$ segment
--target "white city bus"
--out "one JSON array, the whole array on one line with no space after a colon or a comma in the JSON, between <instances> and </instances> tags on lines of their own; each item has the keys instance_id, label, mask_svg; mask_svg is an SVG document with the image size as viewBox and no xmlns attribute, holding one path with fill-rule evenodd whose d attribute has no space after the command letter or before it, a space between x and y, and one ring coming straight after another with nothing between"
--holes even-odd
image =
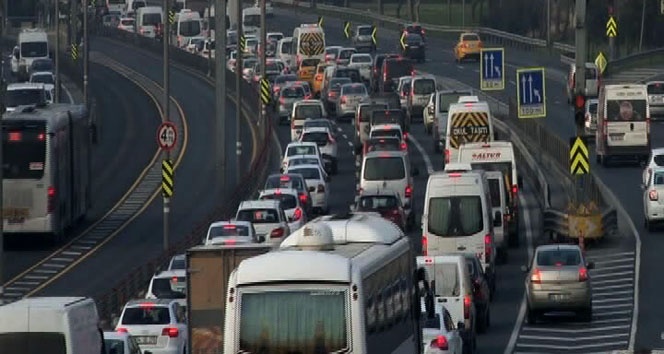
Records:
<instances>
[{"instance_id":1,"label":"white city bus","mask_svg":"<svg viewBox=\"0 0 664 354\"><path fill-rule=\"evenodd\" d=\"M309 223L284 240L279 250L244 260L230 276L226 301L224 353L254 353L279 351L285 353L421 353L420 308L419 280L424 280L424 271L416 270L413 251L409 240L396 225L375 215L367 214L352 214L341 216L323 216ZM423 281L423 288L430 295L428 283Z\"/></svg>"},{"instance_id":2,"label":"white city bus","mask_svg":"<svg viewBox=\"0 0 664 354\"><path fill-rule=\"evenodd\" d=\"M85 216L90 203L90 161L91 157L90 132L87 109L82 105L54 104L45 107L22 106L12 113L5 114L2 120L3 138L3 212L4 231L10 233L43 233L52 234L57 241L64 231Z\"/></svg>"}]
</instances>

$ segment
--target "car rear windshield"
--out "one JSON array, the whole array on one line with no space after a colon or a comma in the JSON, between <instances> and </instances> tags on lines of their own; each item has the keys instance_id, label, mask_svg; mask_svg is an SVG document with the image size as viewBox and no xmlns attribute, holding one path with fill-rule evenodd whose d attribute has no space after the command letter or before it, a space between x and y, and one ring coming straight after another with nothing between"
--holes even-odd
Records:
<instances>
[{"instance_id":1,"label":"car rear windshield","mask_svg":"<svg viewBox=\"0 0 664 354\"><path fill-rule=\"evenodd\" d=\"M331 128L329 121L325 120L306 120L304 123L304 129L311 128Z\"/></svg>"},{"instance_id":2,"label":"car rear windshield","mask_svg":"<svg viewBox=\"0 0 664 354\"><path fill-rule=\"evenodd\" d=\"M10 332L0 334L0 348L3 354L68 354L64 333L48 332Z\"/></svg>"},{"instance_id":3,"label":"car rear windshield","mask_svg":"<svg viewBox=\"0 0 664 354\"><path fill-rule=\"evenodd\" d=\"M337 70L335 74L335 77L340 78L349 78L351 83L352 82L357 83L361 82L361 77L359 71L354 69L345 69L341 70Z\"/></svg>"},{"instance_id":4,"label":"car rear windshield","mask_svg":"<svg viewBox=\"0 0 664 354\"><path fill-rule=\"evenodd\" d=\"M411 61L406 59L389 59L385 61L385 72L388 79L397 78L404 76L410 76L413 69L413 65Z\"/></svg>"},{"instance_id":5,"label":"car rear windshield","mask_svg":"<svg viewBox=\"0 0 664 354\"><path fill-rule=\"evenodd\" d=\"M406 36L405 41L408 44L421 44L423 40L422 41L422 37L418 34L410 34Z\"/></svg>"},{"instance_id":6,"label":"car rear windshield","mask_svg":"<svg viewBox=\"0 0 664 354\"><path fill-rule=\"evenodd\" d=\"M365 161L364 175L364 179L369 181L392 180L400 180L406 178L406 173L403 158L401 157L377 157L373 158L370 158Z\"/></svg>"},{"instance_id":7,"label":"car rear windshield","mask_svg":"<svg viewBox=\"0 0 664 354\"><path fill-rule=\"evenodd\" d=\"M465 34L467 35L463 35L462 40L465 41L479 41L480 39L478 35L474 34Z\"/></svg>"},{"instance_id":8,"label":"car rear windshield","mask_svg":"<svg viewBox=\"0 0 664 354\"><path fill-rule=\"evenodd\" d=\"M623 121L644 121L646 118L646 110L647 102L644 98L639 100L607 100L607 113L606 113L608 121L616 122Z\"/></svg>"},{"instance_id":9,"label":"car rear windshield","mask_svg":"<svg viewBox=\"0 0 664 354\"><path fill-rule=\"evenodd\" d=\"M302 139L303 142L310 142L321 143L326 144L328 141L328 133L326 132L308 132L303 134Z\"/></svg>"},{"instance_id":10,"label":"car rear windshield","mask_svg":"<svg viewBox=\"0 0 664 354\"><path fill-rule=\"evenodd\" d=\"M598 104L599 103L590 103L588 107L588 109L589 113L594 114L592 115L597 114Z\"/></svg>"},{"instance_id":11,"label":"car rear windshield","mask_svg":"<svg viewBox=\"0 0 664 354\"><path fill-rule=\"evenodd\" d=\"M366 87L363 85L359 85L355 84L353 85L346 85L342 86L342 90L341 91L342 95L365 95L367 94Z\"/></svg>"},{"instance_id":12,"label":"car rear windshield","mask_svg":"<svg viewBox=\"0 0 664 354\"><path fill-rule=\"evenodd\" d=\"M657 94L655 95L660 95L664 94L664 83L652 83L654 84L650 84L647 86L647 90L648 94L652 95Z\"/></svg>"},{"instance_id":13,"label":"car rear windshield","mask_svg":"<svg viewBox=\"0 0 664 354\"><path fill-rule=\"evenodd\" d=\"M320 61L319 59L304 59L303 61L302 59L301 67L313 67L317 66Z\"/></svg>"},{"instance_id":14,"label":"car rear windshield","mask_svg":"<svg viewBox=\"0 0 664 354\"><path fill-rule=\"evenodd\" d=\"M134 20L121 20L121 24L124 26L133 26L134 24Z\"/></svg>"},{"instance_id":15,"label":"car rear windshield","mask_svg":"<svg viewBox=\"0 0 664 354\"><path fill-rule=\"evenodd\" d=\"M542 266L575 266L581 264L582 258L579 250L575 249L550 249L548 250L542 250L538 251L537 256L537 265Z\"/></svg>"},{"instance_id":16,"label":"car rear windshield","mask_svg":"<svg viewBox=\"0 0 664 354\"><path fill-rule=\"evenodd\" d=\"M162 325L170 323L170 313L168 307L164 306L145 305L145 306L126 308L122 317L121 324L126 325Z\"/></svg>"},{"instance_id":17,"label":"car rear windshield","mask_svg":"<svg viewBox=\"0 0 664 354\"><path fill-rule=\"evenodd\" d=\"M294 75L280 75L275 78L275 84L281 84L286 82L297 81L297 77Z\"/></svg>"},{"instance_id":18,"label":"car rear windshield","mask_svg":"<svg viewBox=\"0 0 664 354\"><path fill-rule=\"evenodd\" d=\"M469 92L465 92L463 93L452 93L454 94L446 93L440 93L438 110L440 113L444 113L448 112L450 104L457 103L459 98L459 97L464 96L471 95L471 93Z\"/></svg>"},{"instance_id":19,"label":"car rear windshield","mask_svg":"<svg viewBox=\"0 0 664 354\"><path fill-rule=\"evenodd\" d=\"M3 138L3 178L8 179L42 179L45 169L46 143L45 124L36 123L32 125L18 126L14 126L4 125Z\"/></svg>"},{"instance_id":20,"label":"car rear windshield","mask_svg":"<svg viewBox=\"0 0 664 354\"><path fill-rule=\"evenodd\" d=\"M157 13L151 13L147 14L143 14L143 25L149 26L147 25L155 26L161 23L161 14Z\"/></svg>"},{"instance_id":21,"label":"car rear windshield","mask_svg":"<svg viewBox=\"0 0 664 354\"><path fill-rule=\"evenodd\" d=\"M370 56L366 55L353 55L351 58L351 63L371 63L372 60Z\"/></svg>"},{"instance_id":22,"label":"car rear windshield","mask_svg":"<svg viewBox=\"0 0 664 354\"><path fill-rule=\"evenodd\" d=\"M376 151L399 151L401 147L400 146L400 140L391 138L381 138L379 139L374 139L370 140L367 144L367 152Z\"/></svg>"},{"instance_id":23,"label":"car rear windshield","mask_svg":"<svg viewBox=\"0 0 664 354\"><path fill-rule=\"evenodd\" d=\"M170 265L169 270L182 270L186 269L186 263L184 257L180 258L177 258L173 259Z\"/></svg>"},{"instance_id":24,"label":"car rear windshield","mask_svg":"<svg viewBox=\"0 0 664 354\"><path fill-rule=\"evenodd\" d=\"M664 185L664 172L656 172L654 175L653 184L656 185Z\"/></svg>"},{"instance_id":25,"label":"car rear windshield","mask_svg":"<svg viewBox=\"0 0 664 354\"><path fill-rule=\"evenodd\" d=\"M281 92L281 96L285 98L302 98L306 95L305 94L303 87L300 86L296 87L290 87L284 88Z\"/></svg>"},{"instance_id":26,"label":"car rear windshield","mask_svg":"<svg viewBox=\"0 0 664 354\"><path fill-rule=\"evenodd\" d=\"M282 41L281 53L283 54L290 53L292 46L292 41Z\"/></svg>"},{"instance_id":27,"label":"car rear windshield","mask_svg":"<svg viewBox=\"0 0 664 354\"><path fill-rule=\"evenodd\" d=\"M423 80L415 80L414 86L413 91L414 89L414 94L423 95L429 95L434 92L435 92L436 88L435 81L431 79L425 79Z\"/></svg>"},{"instance_id":28,"label":"car rear windshield","mask_svg":"<svg viewBox=\"0 0 664 354\"><path fill-rule=\"evenodd\" d=\"M281 206L284 210L293 209L297 207L297 198L294 196L290 194L285 194L281 193L283 194L272 194L261 197L262 200L279 200L281 205Z\"/></svg>"},{"instance_id":29,"label":"car rear windshield","mask_svg":"<svg viewBox=\"0 0 664 354\"><path fill-rule=\"evenodd\" d=\"M302 155L316 155L316 150L315 146L309 145L298 145L296 146L292 146L288 148L287 156Z\"/></svg>"},{"instance_id":30,"label":"car rear windshield","mask_svg":"<svg viewBox=\"0 0 664 354\"><path fill-rule=\"evenodd\" d=\"M320 105L303 104L305 105L298 105L295 110L295 118L298 119L315 118L319 118L323 117L323 113Z\"/></svg>"},{"instance_id":31,"label":"car rear windshield","mask_svg":"<svg viewBox=\"0 0 664 354\"><path fill-rule=\"evenodd\" d=\"M365 196L360 198L359 205L360 210L369 210L392 209L398 207L398 199L394 196Z\"/></svg>"},{"instance_id":32,"label":"car rear windshield","mask_svg":"<svg viewBox=\"0 0 664 354\"><path fill-rule=\"evenodd\" d=\"M298 158L293 158L289 160L289 162L288 166L309 165L317 165L320 163L318 159L314 158L304 158L296 157Z\"/></svg>"},{"instance_id":33,"label":"car rear windshield","mask_svg":"<svg viewBox=\"0 0 664 354\"><path fill-rule=\"evenodd\" d=\"M239 221L247 221L251 222L255 224L268 223L275 223L279 222L278 213L276 209L266 208L258 208L254 209L245 209L239 210L236 219Z\"/></svg>"},{"instance_id":34,"label":"car rear windshield","mask_svg":"<svg viewBox=\"0 0 664 354\"><path fill-rule=\"evenodd\" d=\"M401 138L401 133L399 130L395 129L378 129L380 130L375 130L371 132L371 137L392 137Z\"/></svg>"},{"instance_id":35,"label":"car rear windshield","mask_svg":"<svg viewBox=\"0 0 664 354\"><path fill-rule=\"evenodd\" d=\"M341 49L339 53L339 59L349 59L352 55L353 54L357 52L353 49Z\"/></svg>"},{"instance_id":36,"label":"car rear windshield","mask_svg":"<svg viewBox=\"0 0 664 354\"><path fill-rule=\"evenodd\" d=\"M216 226L211 228L209 232L209 238L221 237L242 236L249 236L249 227L245 225L223 225L221 226Z\"/></svg>"},{"instance_id":37,"label":"car rear windshield","mask_svg":"<svg viewBox=\"0 0 664 354\"><path fill-rule=\"evenodd\" d=\"M358 34L361 35L371 35L372 31L372 28L370 27L362 27L358 28Z\"/></svg>"},{"instance_id":38,"label":"car rear windshield","mask_svg":"<svg viewBox=\"0 0 664 354\"><path fill-rule=\"evenodd\" d=\"M268 178L265 185L264 189L287 188L297 189L295 190L301 191L305 189L304 185L304 181L300 178L296 178L295 176L277 175L273 175Z\"/></svg>"},{"instance_id":39,"label":"car rear windshield","mask_svg":"<svg viewBox=\"0 0 664 354\"><path fill-rule=\"evenodd\" d=\"M31 82L35 83L54 84L53 75L47 74L42 74L38 75L33 75L31 79Z\"/></svg>"},{"instance_id":40,"label":"car rear windshield","mask_svg":"<svg viewBox=\"0 0 664 354\"><path fill-rule=\"evenodd\" d=\"M493 208L500 208L501 206L500 182L498 179L493 178L489 178L488 181L490 197L491 197L491 203Z\"/></svg>"},{"instance_id":41,"label":"car rear windshield","mask_svg":"<svg viewBox=\"0 0 664 354\"><path fill-rule=\"evenodd\" d=\"M431 198L429 202L428 219L428 231L436 236L445 237L451 237L470 236L482 231L484 226L482 206L481 200L479 196L453 196L451 197L439 197Z\"/></svg>"},{"instance_id":42,"label":"car rear windshield","mask_svg":"<svg viewBox=\"0 0 664 354\"><path fill-rule=\"evenodd\" d=\"M35 105L44 102L44 90L35 88L33 89L15 89L6 91L6 107L16 107L22 105Z\"/></svg>"},{"instance_id":43,"label":"car rear windshield","mask_svg":"<svg viewBox=\"0 0 664 354\"><path fill-rule=\"evenodd\" d=\"M447 297L455 297L460 295L460 286L459 271L456 263L447 263L439 262L427 267L426 268L430 279L435 280L435 286L434 293L436 296Z\"/></svg>"},{"instance_id":44,"label":"car rear windshield","mask_svg":"<svg viewBox=\"0 0 664 354\"><path fill-rule=\"evenodd\" d=\"M331 90L335 91L339 91L340 90L342 85L347 83L351 83L351 79L346 77L341 77L339 78L334 78L330 80L330 84Z\"/></svg>"},{"instance_id":45,"label":"car rear windshield","mask_svg":"<svg viewBox=\"0 0 664 354\"><path fill-rule=\"evenodd\" d=\"M289 171L289 172L301 174L305 180L310 179L319 180L321 179L320 170L316 168L299 168Z\"/></svg>"},{"instance_id":46,"label":"car rear windshield","mask_svg":"<svg viewBox=\"0 0 664 354\"><path fill-rule=\"evenodd\" d=\"M54 67L54 64L52 60L48 59L41 59L34 61L31 66L31 68L32 72L43 71L53 71Z\"/></svg>"}]
</instances>

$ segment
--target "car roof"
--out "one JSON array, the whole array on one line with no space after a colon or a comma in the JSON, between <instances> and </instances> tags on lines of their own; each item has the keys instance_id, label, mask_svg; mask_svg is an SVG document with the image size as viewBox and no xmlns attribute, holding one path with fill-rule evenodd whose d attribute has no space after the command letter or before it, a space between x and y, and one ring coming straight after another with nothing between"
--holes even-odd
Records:
<instances>
[{"instance_id":1,"label":"car roof","mask_svg":"<svg viewBox=\"0 0 664 354\"><path fill-rule=\"evenodd\" d=\"M542 245L537 247L536 250L538 252L542 251L559 250L576 250L580 252L581 251L579 247L580 246L575 245L565 244L552 244L548 245Z\"/></svg>"},{"instance_id":2,"label":"car roof","mask_svg":"<svg viewBox=\"0 0 664 354\"><path fill-rule=\"evenodd\" d=\"M397 129L401 130L401 126L398 124L379 124L371 127L371 131L378 130L392 130Z\"/></svg>"},{"instance_id":3,"label":"car roof","mask_svg":"<svg viewBox=\"0 0 664 354\"><path fill-rule=\"evenodd\" d=\"M308 142L294 141L296 142L292 142L287 145L287 149L292 146L317 146L317 144L313 142Z\"/></svg>"},{"instance_id":4,"label":"car roof","mask_svg":"<svg viewBox=\"0 0 664 354\"><path fill-rule=\"evenodd\" d=\"M308 168L315 168L321 170L320 165L314 164L301 164L303 165L290 166L289 165L288 170L296 170Z\"/></svg>"},{"instance_id":5,"label":"car roof","mask_svg":"<svg viewBox=\"0 0 664 354\"><path fill-rule=\"evenodd\" d=\"M278 209L280 205L278 200L250 200L248 201L243 201L238 208L238 211L243 209L266 208L273 208Z\"/></svg>"},{"instance_id":6,"label":"car roof","mask_svg":"<svg viewBox=\"0 0 664 354\"><path fill-rule=\"evenodd\" d=\"M390 196L394 197L399 198L399 194L395 191L391 189L383 188L379 188L381 189L379 189L371 190L373 189L363 190L360 195L360 198L364 197L385 196Z\"/></svg>"},{"instance_id":7,"label":"car roof","mask_svg":"<svg viewBox=\"0 0 664 354\"><path fill-rule=\"evenodd\" d=\"M246 226L250 228L251 228L251 222L245 221L217 221L212 223L211 223L209 227L218 227L228 225L233 225Z\"/></svg>"},{"instance_id":8,"label":"car roof","mask_svg":"<svg viewBox=\"0 0 664 354\"><path fill-rule=\"evenodd\" d=\"M367 153L364 158L367 159L371 158L390 157L406 157L406 153L403 151L373 151L368 153Z\"/></svg>"},{"instance_id":9,"label":"car roof","mask_svg":"<svg viewBox=\"0 0 664 354\"><path fill-rule=\"evenodd\" d=\"M290 178L296 178L294 179L303 178L301 174L293 173L282 173L280 174L273 174L268 177L269 178L279 177L280 178L286 176ZM296 155L293 157L290 158L296 158L302 156L317 156L315 155Z\"/></svg>"},{"instance_id":10,"label":"car roof","mask_svg":"<svg viewBox=\"0 0 664 354\"><path fill-rule=\"evenodd\" d=\"M185 254L177 254L175 255L170 259L175 260L185 259Z\"/></svg>"},{"instance_id":11,"label":"car roof","mask_svg":"<svg viewBox=\"0 0 664 354\"><path fill-rule=\"evenodd\" d=\"M7 90L12 90L31 89L44 89L44 84L42 83L38 83L24 82L22 83L14 83L10 84L7 86Z\"/></svg>"},{"instance_id":12,"label":"car roof","mask_svg":"<svg viewBox=\"0 0 664 354\"><path fill-rule=\"evenodd\" d=\"M306 100L301 100L297 102L295 102L295 105L322 105L322 101L317 99L304 99Z\"/></svg>"},{"instance_id":13,"label":"car roof","mask_svg":"<svg viewBox=\"0 0 664 354\"><path fill-rule=\"evenodd\" d=\"M125 306L126 307L140 307L141 305L148 304L159 306L167 306L173 303L177 303L177 299L135 299L128 301Z\"/></svg>"},{"instance_id":14,"label":"car roof","mask_svg":"<svg viewBox=\"0 0 664 354\"><path fill-rule=\"evenodd\" d=\"M664 147L659 147L661 148L654 148L651 150L651 154L655 155L656 154L664 154Z\"/></svg>"},{"instance_id":15,"label":"car roof","mask_svg":"<svg viewBox=\"0 0 664 354\"><path fill-rule=\"evenodd\" d=\"M342 89L346 87L359 87L361 86L365 88L367 87L360 83L354 83L350 82L352 83L346 83L342 85Z\"/></svg>"},{"instance_id":16,"label":"car roof","mask_svg":"<svg viewBox=\"0 0 664 354\"><path fill-rule=\"evenodd\" d=\"M36 76L45 75L54 76L54 73L50 71L37 71L32 73L31 76Z\"/></svg>"},{"instance_id":17,"label":"car roof","mask_svg":"<svg viewBox=\"0 0 664 354\"><path fill-rule=\"evenodd\" d=\"M153 275L153 279L158 278L156 279L175 277L181 277L186 276L186 270L182 269L177 269L179 270L165 270Z\"/></svg>"},{"instance_id":18,"label":"car roof","mask_svg":"<svg viewBox=\"0 0 664 354\"><path fill-rule=\"evenodd\" d=\"M461 36L470 35L475 35L479 37L479 34L475 32L463 32L462 31Z\"/></svg>"},{"instance_id":19,"label":"car roof","mask_svg":"<svg viewBox=\"0 0 664 354\"><path fill-rule=\"evenodd\" d=\"M308 127L302 131L302 134L309 133L323 132L330 133L330 129L326 127Z\"/></svg>"},{"instance_id":20,"label":"car roof","mask_svg":"<svg viewBox=\"0 0 664 354\"><path fill-rule=\"evenodd\" d=\"M296 189L288 188L272 188L274 189L269 189L263 190L260 192L260 196L279 194L286 194L297 197L299 194L297 190Z\"/></svg>"}]
</instances>

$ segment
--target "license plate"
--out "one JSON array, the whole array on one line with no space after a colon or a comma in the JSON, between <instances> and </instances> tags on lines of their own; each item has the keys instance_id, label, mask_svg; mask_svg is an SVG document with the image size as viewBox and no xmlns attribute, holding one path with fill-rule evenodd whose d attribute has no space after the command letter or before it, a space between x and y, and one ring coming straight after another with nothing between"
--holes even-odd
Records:
<instances>
[{"instance_id":1,"label":"license plate","mask_svg":"<svg viewBox=\"0 0 664 354\"><path fill-rule=\"evenodd\" d=\"M147 345L155 345L157 342L157 337L155 336L133 336L136 341L137 344L142 345L140 344Z\"/></svg>"},{"instance_id":2,"label":"license plate","mask_svg":"<svg viewBox=\"0 0 664 354\"><path fill-rule=\"evenodd\" d=\"M549 294L549 299L553 301L565 301L570 298L568 294Z\"/></svg>"},{"instance_id":3,"label":"license plate","mask_svg":"<svg viewBox=\"0 0 664 354\"><path fill-rule=\"evenodd\" d=\"M611 140L618 141L623 141L624 139L624 134L610 134Z\"/></svg>"},{"instance_id":4,"label":"license plate","mask_svg":"<svg viewBox=\"0 0 664 354\"><path fill-rule=\"evenodd\" d=\"M23 223L28 216L29 213L27 208L5 208L3 211L3 215L4 219L8 221L8 223L14 224Z\"/></svg>"}]
</instances>

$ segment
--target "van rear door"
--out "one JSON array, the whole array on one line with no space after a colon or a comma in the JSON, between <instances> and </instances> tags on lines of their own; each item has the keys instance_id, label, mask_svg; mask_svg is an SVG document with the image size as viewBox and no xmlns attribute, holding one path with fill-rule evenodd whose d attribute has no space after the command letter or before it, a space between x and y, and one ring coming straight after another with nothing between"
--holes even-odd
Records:
<instances>
[{"instance_id":1,"label":"van rear door","mask_svg":"<svg viewBox=\"0 0 664 354\"><path fill-rule=\"evenodd\" d=\"M455 324L460 321L464 321L464 306L463 301L464 295L462 292L462 275L460 271L458 263L449 261L449 262L438 260L434 257L418 257L418 266L424 267L430 281L435 281L434 288L435 301L444 303L446 308L453 319ZM424 264L422 265L422 258L424 258Z\"/></svg>"},{"instance_id":2,"label":"van rear door","mask_svg":"<svg viewBox=\"0 0 664 354\"><path fill-rule=\"evenodd\" d=\"M649 132L648 123L646 119L648 117L647 104L647 100L645 97L640 99L632 99L606 100L606 107L607 146L614 147L647 146L649 141Z\"/></svg>"}]
</instances>

